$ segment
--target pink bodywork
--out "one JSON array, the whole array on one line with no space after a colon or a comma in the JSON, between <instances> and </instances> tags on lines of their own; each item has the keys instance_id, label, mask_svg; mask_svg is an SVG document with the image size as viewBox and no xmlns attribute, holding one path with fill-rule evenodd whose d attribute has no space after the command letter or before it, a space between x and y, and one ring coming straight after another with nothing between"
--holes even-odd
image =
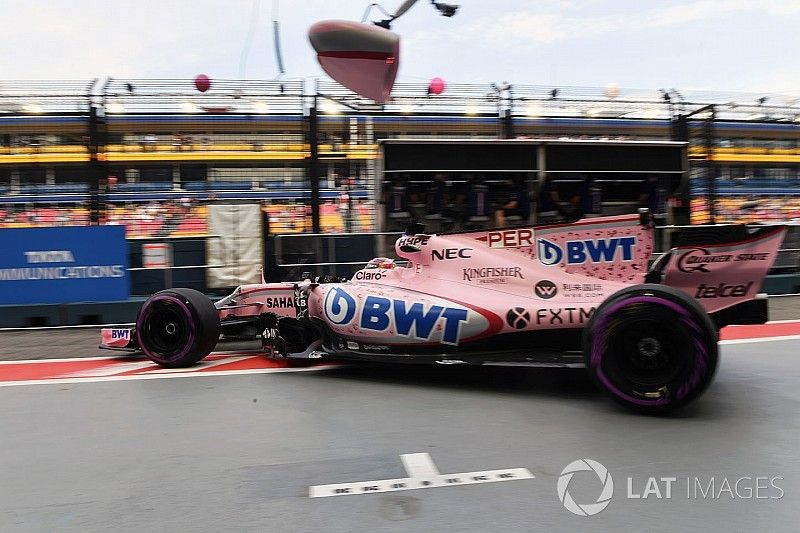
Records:
<instances>
[{"instance_id":1,"label":"pink bodywork","mask_svg":"<svg viewBox=\"0 0 800 533\"><path fill-rule=\"evenodd\" d=\"M397 241L395 253L410 262L408 267L362 269L348 283L318 286L309 297L309 314L324 319L334 331L346 338L383 345L459 344L503 333L542 329L579 328L585 325L597 305L609 295L626 286L643 282L653 245L652 229L639 224L638 215L583 220L573 224L533 228L514 228L446 235L420 235L404 237ZM420 327L420 321L435 305L443 309L430 332ZM452 329L458 329L457 339L445 334L449 322ZM599 262L590 260L591 251L597 252L602 245ZM410 252L400 249L405 244L419 247L419 251ZM351 306L354 301L356 310L349 314L341 308ZM409 311L416 302L422 305L409 317ZM384 311L386 300L392 301L389 309ZM373 305L365 309L369 297ZM406 317L400 324L398 314ZM340 295L343 290L350 298Z\"/></svg>"},{"instance_id":2,"label":"pink bodywork","mask_svg":"<svg viewBox=\"0 0 800 533\"><path fill-rule=\"evenodd\" d=\"M503 229L444 235L417 235L401 237L396 244L396 254L409 262L407 266L371 264L355 273L351 281L313 286L308 295L309 316L322 319L332 330L344 338L365 343L377 350L384 346L448 344L455 345L503 333L537 330L583 327L601 301L622 288L644 282L649 260L654 249L652 227L640 224L638 214L582 220L571 224L529 228ZM664 282L696 298L709 313L755 297L765 274L774 261L785 231L779 229L756 239L733 244L678 248L667 264ZM295 317L294 283L243 285L232 294L235 306L219 310L221 319L271 312L283 316ZM713 260L703 268L686 267ZM712 260L692 259L697 256L712 256ZM730 254L730 260L718 258Z\"/></svg>"},{"instance_id":3,"label":"pink bodywork","mask_svg":"<svg viewBox=\"0 0 800 533\"><path fill-rule=\"evenodd\" d=\"M654 246L652 227L641 224L638 214L580 220L573 224L480 231L459 234L402 236L395 244L395 253L409 263L403 267L386 258L373 260L345 283L314 284L310 281L244 285L216 304L221 321L270 314L296 318L296 296L307 292L308 317L321 319L331 330L359 349L378 351L398 346L457 345L503 333L584 327L594 311L606 298L624 287L644 283ZM668 255L662 283L684 291L711 313L755 298L784 238L786 228L777 228L741 242L676 248ZM103 345L121 347L130 341L119 330L103 330Z\"/></svg>"}]
</instances>

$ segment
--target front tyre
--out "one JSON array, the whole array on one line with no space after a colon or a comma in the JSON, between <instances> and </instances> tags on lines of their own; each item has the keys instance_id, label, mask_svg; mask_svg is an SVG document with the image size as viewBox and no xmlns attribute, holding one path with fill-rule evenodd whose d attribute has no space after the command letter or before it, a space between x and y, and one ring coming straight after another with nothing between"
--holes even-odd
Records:
<instances>
[{"instance_id":1,"label":"front tyre","mask_svg":"<svg viewBox=\"0 0 800 533\"><path fill-rule=\"evenodd\" d=\"M663 285L645 284L626 288L612 295L597 308L584 332L584 350L586 365L595 381L616 401L636 411L649 414L662 414L684 406L699 396L712 381L718 362L717 331L712 321L699 304L684 293Z\"/></svg>"},{"instance_id":2,"label":"front tyre","mask_svg":"<svg viewBox=\"0 0 800 533\"><path fill-rule=\"evenodd\" d=\"M152 296L144 303L139 312L136 324L136 336L139 346L148 358L164 367L184 367L193 365L208 355L218 342L220 331L220 323L217 311L213 304L205 295L193 289L180 288L161 291Z\"/></svg>"}]
</instances>

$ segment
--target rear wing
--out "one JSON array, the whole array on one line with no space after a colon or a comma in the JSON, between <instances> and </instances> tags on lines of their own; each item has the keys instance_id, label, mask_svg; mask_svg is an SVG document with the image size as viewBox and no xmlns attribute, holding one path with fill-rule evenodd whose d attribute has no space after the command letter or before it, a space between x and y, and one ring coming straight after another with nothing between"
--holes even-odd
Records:
<instances>
[{"instance_id":1,"label":"rear wing","mask_svg":"<svg viewBox=\"0 0 800 533\"><path fill-rule=\"evenodd\" d=\"M758 298L764 278L775 261L786 232L786 227L764 227L749 231L744 225L727 226L700 226L682 231L676 246L657 262L664 273L662 283L683 291L696 300L709 313L715 313Z\"/></svg>"}]
</instances>

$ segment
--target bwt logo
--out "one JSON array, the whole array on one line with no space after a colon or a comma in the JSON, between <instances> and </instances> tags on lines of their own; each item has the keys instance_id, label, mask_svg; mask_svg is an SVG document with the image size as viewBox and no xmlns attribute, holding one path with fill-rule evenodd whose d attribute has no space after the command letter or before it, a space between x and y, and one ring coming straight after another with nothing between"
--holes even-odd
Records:
<instances>
[{"instance_id":1,"label":"bwt logo","mask_svg":"<svg viewBox=\"0 0 800 533\"><path fill-rule=\"evenodd\" d=\"M350 323L355 315L356 309L356 303L354 298L343 289L336 287L327 293L324 304L324 311L329 321L337 325L344 325Z\"/></svg>"},{"instance_id":2,"label":"bwt logo","mask_svg":"<svg viewBox=\"0 0 800 533\"><path fill-rule=\"evenodd\" d=\"M559 499L566 509L579 516L592 516L598 514L608 506L613 495L614 488L612 476L604 465L591 459L578 459L567 465L562 471L557 482L557 491ZM584 471L594 472L602 484L602 490L594 503L578 504L571 496L568 489L575 473Z\"/></svg>"},{"instance_id":3,"label":"bwt logo","mask_svg":"<svg viewBox=\"0 0 800 533\"><path fill-rule=\"evenodd\" d=\"M397 335L413 338L419 340L429 340L441 319L441 343L457 345L462 324L468 321L469 310L462 308L455 308L438 305L431 305L426 309L422 302L409 302L399 299L393 299L372 295L368 295L365 300L358 319L358 327L363 330L369 330L379 332L387 331L393 324ZM326 295L324 308L326 316L331 323L342 326L350 324L356 318L356 303L354 298L343 289L336 287Z\"/></svg>"},{"instance_id":4,"label":"bwt logo","mask_svg":"<svg viewBox=\"0 0 800 533\"><path fill-rule=\"evenodd\" d=\"M537 254L541 263L548 266L560 264L564 259L567 265L606 262L612 262L619 258L623 261L632 261L637 238L632 236L603 239L593 239L566 241L563 247L544 238L537 239Z\"/></svg>"}]
</instances>

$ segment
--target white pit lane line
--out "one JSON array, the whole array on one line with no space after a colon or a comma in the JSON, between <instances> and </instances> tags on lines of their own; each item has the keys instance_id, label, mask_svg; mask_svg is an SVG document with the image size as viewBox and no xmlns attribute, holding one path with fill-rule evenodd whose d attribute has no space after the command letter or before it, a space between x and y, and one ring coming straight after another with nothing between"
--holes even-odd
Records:
<instances>
[{"instance_id":1,"label":"white pit lane line","mask_svg":"<svg viewBox=\"0 0 800 533\"><path fill-rule=\"evenodd\" d=\"M191 372L154 373L136 374L121 376L112 376L77 378L59 378L36 380L10 381L0 382L0 388L5 387L33 385L75 384L120 381L185 378L213 376L227 376L240 375L321 371L340 367L341 365L332 364L309 367L265 368L253 369Z\"/></svg>"},{"instance_id":2,"label":"white pit lane line","mask_svg":"<svg viewBox=\"0 0 800 533\"><path fill-rule=\"evenodd\" d=\"M401 459L409 477L403 478L309 486L309 498L320 498L347 495L367 494L411 490L459 486L462 485L514 481L526 479L535 479L534 475L526 468L518 468L445 474L440 474L428 453L401 454Z\"/></svg>"}]
</instances>

